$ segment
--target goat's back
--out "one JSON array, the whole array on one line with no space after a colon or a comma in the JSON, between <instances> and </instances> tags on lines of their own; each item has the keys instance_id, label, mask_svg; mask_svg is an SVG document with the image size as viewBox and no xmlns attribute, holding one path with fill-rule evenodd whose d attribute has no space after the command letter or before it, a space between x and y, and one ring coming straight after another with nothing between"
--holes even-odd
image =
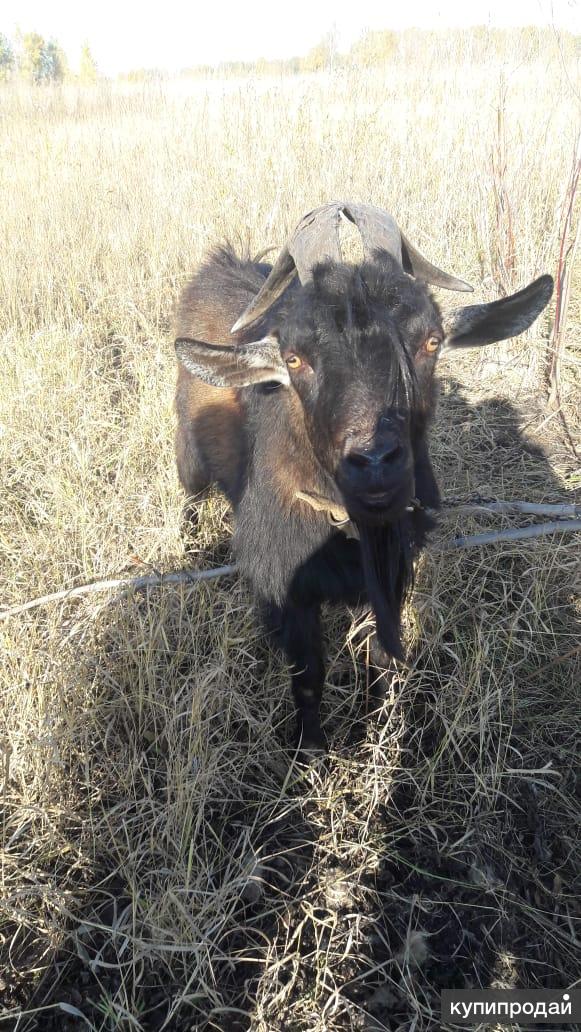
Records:
<instances>
[{"instance_id":1,"label":"goat's back","mask_svg":"<svg viewBox=\"0 0 581 1032\"><path fill-rule=\"evenodd\" d=\"M238 390L212 387L193 375L180 362L175 402L177 425L175 442L178 471L183 486L189 496L201 495L212 483L217 483L235 505L239 500L245 480L248 449L243 404ZM230 335L230 328L259 290L270 269L267 265L237 258L230 246L214 250L183 289L177 308L174 323L175 338L184 337L218 345L234 344L236 339Z\"/></svg>"},{"instance_id":2,"label":"goat's back","mask_svg":"<svg viewBox=\"0 0 581 1032\"><path fill-rule=\"evenodd\" d=\"M270 270L270 266L237 257L230 246L224 246L211 252L199 269L184 287L177 307L175 319L175 337L185 337L204 341L211 344L227 345L241 339L230 335L230 328L260 289Z\"/></svg>"}]
</instances>

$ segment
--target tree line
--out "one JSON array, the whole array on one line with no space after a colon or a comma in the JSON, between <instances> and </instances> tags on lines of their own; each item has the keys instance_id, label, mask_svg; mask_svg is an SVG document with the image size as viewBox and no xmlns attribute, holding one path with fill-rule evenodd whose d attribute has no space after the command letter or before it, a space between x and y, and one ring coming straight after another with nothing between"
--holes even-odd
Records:
<instances>
[{"instance_id":1,"label":"tree line","mask_svg":"<svg viewBox=\"0 0 581 1032\"><path fill-rule=\"evenodd\" d=\"M339 50L335 32L328 33L304 55L281 59L260 58L252 61L243 60L223 62L218 65L199 65L181 70L181 75L199 78L287 75L346 69L384 69L397 64L408 65L427 59L456 64L462 61L484 64L494 60L513 62L518 59L524 63L546 58L556 47L562 60L581 58L581 38L565 31L556 31L552 26L542 27L529 26L507 29L492 29L486 26L474 26L469 28L433 30L415 28L400 30L369 30L363 33L346 52ZM131 81L165 77L158 70L138 69L121 77Z\"/></svg>"},{"instance_id":2,"label":"tree line","mask_svg":"<svg viewBox=\"0 0 581 1032\"><path fill-rule=\"evenodd\" d=\"M99 73L88 43L84 43L81 49L78 74L71 71L66 55L60 45L53 39L46 39L37 32L19 33L13 41L0 32L0 82L19 80L34 84L47 83L58 83L71 79L79 79L84 82L92 82L97 80Z\"/></svg>"},{"instance_id":3,"label":"tree line","mask_svg":"<svg viewBox=\"0 0 581 1032\"><path fill-rule=\"evenodd\" d=\"M530 61L547 56L550 49L558 46L561 58L580 58L580 37L567 32L556 33L552 27L526 27L510 29L492 29L481 25L465 29L430 30L412 29L399 31L385 30L366 31L345 53L338 50L336 35L331 31L304 55L283 59L260 58L252 61L239 60L212 65L200 64L183 70L178 74L200 78L222 76L289 75L347 68L379 68L399 62L405 63L429 56L445 62L464 60L482 63L493 59ZM64 51L54 39L46 40L36 32L18 33L15 43L0 32L0 82L19 79L32 83L61 82L70 79L87 83L96 81L100 76L88 43L82 45L78 73L71 73ZM140 68L119 74L119 79L131 82L168 78L170 74L159 69Z\"/></svg>"}]
</instances>

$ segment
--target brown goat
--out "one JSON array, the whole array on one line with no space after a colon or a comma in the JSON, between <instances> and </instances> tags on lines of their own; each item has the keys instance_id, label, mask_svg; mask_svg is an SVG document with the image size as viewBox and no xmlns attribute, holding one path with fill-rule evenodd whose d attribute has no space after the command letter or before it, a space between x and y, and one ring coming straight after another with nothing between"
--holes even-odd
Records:
<instances>
[{"instance_id":1,"label":"brown goat","mask_svg":"<svg viewBox=\"0 0 581 1032\"><path fill-rule=\"evenodd\" d=\"M319 713L324 671L319 615L322 602L372 603L380 647L392 657L401 657L401 609L413 576L413 557L422 546L431 521L425 510L439 507L439 492L429 456L428 430L435 404L434 370L441 348L475 346L501 340L524 331L545 307L552 293L552 278L544 275L516 294L490 304L459 308L444 318L424 284L429 283L460 291L472 288L431 265L412 247L388 214L370 206L335 203L306 215L273 266L240 260L228 247L212 253L183 291L176 318L176 350L179 359L176 452L179 476L188 495L198 497L214 482L224 491L236 511L235 549L240 567L253 586L271 630L278 636L290 664L303 749L318 749L324 742ZM338 226L346 217L360 232L366 259L356 267L342 262Z\"/></svg>"}]
</instances>

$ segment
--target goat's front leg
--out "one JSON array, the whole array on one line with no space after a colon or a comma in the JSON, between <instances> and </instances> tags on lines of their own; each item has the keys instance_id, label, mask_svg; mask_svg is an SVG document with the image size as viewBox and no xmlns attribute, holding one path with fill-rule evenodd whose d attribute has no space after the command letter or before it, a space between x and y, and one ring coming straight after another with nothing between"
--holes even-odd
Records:
<instances>
[{"instance_id":1,"label":"goat's front leg","mask_svg":"<svg viewBox=\"0 0 581 1032\"><path fill-rule=\"evenodd\" d=\"M326 740L320 724L320 707L325 675L322 634L320 620L320 608L318 604L299 607L289 602L269 613L269 620L291 667L291 684L297 712L297 725L298 739L302 753L316 753L326 749Z\"/></svg>"},{"instance_id":2,"label":"goat's front leg","mask_svg":"<svg viewBox=\"0 0 581 1032\"><path fill-rule=\"evenodd\" d=\"M369 672L371 679L369 694L369 703L371 710L379 711L393 690L393 680L397 671L394 659L383 647L380 643L377 634L373 631L369 643Z\"/></svg>"}]
</instances>

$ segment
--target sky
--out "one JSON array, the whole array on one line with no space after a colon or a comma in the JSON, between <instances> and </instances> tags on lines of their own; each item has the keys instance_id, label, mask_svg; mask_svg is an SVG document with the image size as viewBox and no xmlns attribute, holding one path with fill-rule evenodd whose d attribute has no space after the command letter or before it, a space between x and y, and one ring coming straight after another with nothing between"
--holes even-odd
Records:
<instances>
[{"instance_id":1,"label":"sky","mask_svg":"<svg viewBox=\"0 0 581 1032\"><path fill-rule=\"evenodd\" d=\"M47 39L54 38L66 52L72 67L76 68L82 43L88 42L100 72L107 75L142 67L175 71L198 64L215 64L221 61L288 57L304 54L327 33L334 30L339 49L346 49L367 29L398 29L408 27L441 28L482 23L491 27L550 24L577 33L581 31L581 0L404 0L351 0L342 11L337 0L283 0L277 5L271 0L189 0L166 0L149 5L142 0L100 0L95 5L67 0L3 0L0 9L0 32L14 39L17 30L38 32Z\"/></svg>"}]
</instances>

